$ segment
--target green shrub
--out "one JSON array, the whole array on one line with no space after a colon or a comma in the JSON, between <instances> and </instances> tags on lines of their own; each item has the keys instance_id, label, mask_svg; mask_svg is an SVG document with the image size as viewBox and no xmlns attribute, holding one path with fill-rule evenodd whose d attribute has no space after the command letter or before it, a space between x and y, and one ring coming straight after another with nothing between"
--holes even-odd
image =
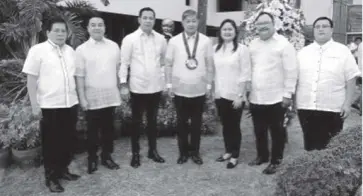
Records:
<instances>
[{"instance_id":1,"label":"green shrub","mask_svg":"<svg viewBox=\"0 0 363 196\"><path fill-rule=\"evenodd\" d=\"M294 157L285 160L277 176L277 186L275 192L275 196L353 196L360 185L361 185L362 169L361 126L345 129L339 134L332 139L326 150L305 152L301 155Z\"/></svg>"},{"instance_id":2,"label":"green shrub","mask_svg":"<svg viewBox=\"0 0 363 196\"><path fill-rule=\"evenodd\" d=\"M22 71L24 61L20 59L7 59L9 60L4 60L0 61L0 99L1 103L5 103L9 104L14 101L22 99L26 94L27 93L26 84L26 74L23 74Z\"/></svg>"},{"instance_id":3,"label":"green shrub","mask_svg":"<svg viewBox=\"0 0 363 196\"><path fill-rule=\"evenodd\" d=\"M8 127L9 121L10 123L9 112L9 108L8 106L4 104L0 104L0 150L1 148L5 149L9 147L10 145L10 140L11 140L10 136L8 132L9 131Z\"/></svg>"},{"instance_id":4,"label":"green shrub","mask_svg":"<svg viewBox=\"0 0 363 196\"><path fill-rule=\"evenodd\" d=\"M40 118L33 115L31 106L24 103L17 103L11 105L10 110L10 120L8 128L8 133L11 140L11 144L12 148L19 150L23 150L35 148L40 146L41 142L40 137L40 128L39 124Z\"/></svg>"},{"instance_id":5,"label":"green shrub","mask_svg":"<svg viewBox=\"0 0 363 196\"><path fill-rule=\"evenodd\" d=\"M173 135L176 131L177 119L176 110L173 101L165 95L162 95L161 100L159 107L157 119L157 127L159 131L159 136ZM217 118L215 105L213 99L207 99L204 108L202 119L202 133L206 135L210 135L216 133L217 123ZM130 135L130 131L131 116L132 114L130 104L130 100L123 100L121 106L116 108L116 112L115 119L120 119L122 126L122 135ZM143 126L145 129L146 123L146 118L143 118Z\"/></svg>"}]
</instances>

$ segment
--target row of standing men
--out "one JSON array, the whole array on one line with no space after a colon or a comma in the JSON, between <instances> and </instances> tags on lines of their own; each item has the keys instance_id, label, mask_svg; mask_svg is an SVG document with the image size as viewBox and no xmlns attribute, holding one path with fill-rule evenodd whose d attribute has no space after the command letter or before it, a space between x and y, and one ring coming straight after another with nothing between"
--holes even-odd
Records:
<instances>
[{"instance_id":1,"label":"row of standing men","mask_svg":"<svg viewBox=\"0 0 363 196\"><path fill-rule=\"evenodd\" d=\"M178 164L184 164L189 158L198 165L204 164L200 154L201 127L203 108L206 97L213 94L222 125L225 151L216 161L227 161L227 168L231 169L237 166L240 152L241 138L240 124L243 107L249 104L256 138L257 158L248 164L252 166L270 162L263 174L274 174L282 160L285 142L284 117L286 110L296 97L294 104L297 109L304 136L305 150L324 149L330 139L342 129L343 121L350 112L355 79L360 73L352 55L347 47L332 40L332 31L333 23L330 18L320 17L314 23L315 42L305 47L297 54L291 43L285 38L274 31L274 18L271 14L263 12L256 18L255 23L259 37L253 40L249 47L238 43L237 26L233 20L227 19L221 23L217 43L214 47L208 37L198 32L198 18L195 10L186 10L182 16L183 32L173 37L160 34L153 30L155 19L155 11L148 7L140 10L138 19L140 27L122 40L121 51L116 43L104 37L106 25L100 16L91 17L88 23L89 40L78 47L75 51L65 43L67 35L67 24L61 19L52 20L47 28L48 40L32 47L27 56L23 70L27 75L28 89L34 114L42 116L41 123L42 139L46 186L53 192L63 192L64 188L59 184L59 179L76 180L80 177L69 172L68 166L72 158L78 104L86 113L87 124L88 162L87 172L91 174L98 169L98 144L102 146L101 164L110 169L119 169L119 165L110 157L113 151L113 116L115 107L120 105L122 99L130 98L132 114L132 156L130 165L135 168L141 166L139 139L143 113L146 113L148 144L149 148L147 157L158 163L166 162L158 153L156 140L157 134L156 120L160 98L163 92L172 97L176 107L177 119L177 133L179 152ZM271 155L268 149L268 129L270 129L272 144Z\"/></svg>"}]
</instances>

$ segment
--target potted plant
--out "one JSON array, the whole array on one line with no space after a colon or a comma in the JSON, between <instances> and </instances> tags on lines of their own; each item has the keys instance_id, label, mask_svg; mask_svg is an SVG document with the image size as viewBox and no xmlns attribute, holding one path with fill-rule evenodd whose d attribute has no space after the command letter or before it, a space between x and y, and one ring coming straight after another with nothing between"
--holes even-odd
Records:
<instances>
[{"instance_id":1,"label":"potted plant","mask_svg":"<svg viewBox=\"0 0 363 196\"><path fill-rule=\"evenodd\" d=\"M40 164L41 150L40 129L39 124L40 118L33 115L31 107L23 103L12 104L10 111L10 119L8 132L11 137L11 147L12 157L15 163L19 165L20 167L25 168L34 166L38 166Z\"/></svg>"},{"instance_id":2,"label":"potted plant","mask_svg":"<svg viewBox=\"0 0 363 196\"><path fill-rule=\"evenodd\" d=\"M0 168L6 168L9 164L9 154L10 138L8 132L9 115L9 109L6 105L2 104L0 104Z\"/></svg>"}]
</instances>

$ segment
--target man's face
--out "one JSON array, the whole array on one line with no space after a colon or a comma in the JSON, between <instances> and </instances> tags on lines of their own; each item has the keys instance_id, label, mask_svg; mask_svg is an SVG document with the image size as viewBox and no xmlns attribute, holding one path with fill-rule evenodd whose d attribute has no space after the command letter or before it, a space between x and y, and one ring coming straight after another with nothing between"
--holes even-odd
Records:
<instances>
[{"instance_id":1,"label":"man's face","mask_svg":"<svg viewBox=\"0 0 363 196\"><path fill-rule=\"evenodd\" d=\"M360 45L361 42L363 42L359 39L358 39L355 41L356 45Z\"/></svg>"},{"instance_id":2,"label":"man's face","mask_svg":"<svg viewBox=\"0 0 363 196\"><path fill-rule=\"evenodd\" d=\"M143 11L141 16L138 19L141 29L145 30L146 31L151 31L153 29L155 22L155 17L153 12L151 11Z\"/></svg>"},{"instance_id":3,"label":"man's face","mask_svg":"<svg viewBox=\"0 0 363 196\"><path fill-rule=\"evenodd\" d=\"M256 29L259 36L261 40L266 40L273 36L273 35L275 31L274 27L274 23L273 21L268 15L264 14L265 15L261 15L255 23Z\"/></svg>"},{"instance_id":4,"label":"man's face","mask_svg":"<svg viewBox=\"0 0 363 196\"><path fill-rule=\"evenodd\" d=\"M164 34L172 34L173 32L173 22L168 20L164 20L166 21L163 21L162 25L162 29Z\"/></svg>"},{"instance_id":5,"label":"man's face","mask_svg":"<svg viewBox=\"0 0 363 196\"><path fill-rule=\"evenodd\" d=\"M64 23L54 23L52 26L50 31L47 31L47 36L49 40L58 45L64 45L66 41L67 37L67 31L66 24Z\"/></svg>"},{"instance_id":6,"label":"man's face","mask_svg":"<svg viewBox=\"0 0 363 196\"><path fill-rule=\"evenodd\" d=\"M190 15L192 16L187 16L182 22L183 27L186 32L192 34L196 32L197 32L198 28L199 20L198 20L196 15Z\"/></svg>"},{"instance_id":7,"label":"man's face","mask_svg":"<svg viewBox=\"0 0 363 196\"><path fill-rule=\"evenodd\" d=\"M89 20L88 29L88 31L90 35L93 39L98 41L102 39L104 37L105 31L105 25L103 19L98 17L94 17Z\"/></svg>"},{"instance_id":8,"label":"man's face","mask_svg":"<svg viewBox=\"0 0 363 196\"><path fill-rule=\"evenodd\" d=\"M330 40L332 37L333 30L328 20L318 20L313 28L314 34L314 39L319 43L324 43Z\"/></svg>"}]
</instances>

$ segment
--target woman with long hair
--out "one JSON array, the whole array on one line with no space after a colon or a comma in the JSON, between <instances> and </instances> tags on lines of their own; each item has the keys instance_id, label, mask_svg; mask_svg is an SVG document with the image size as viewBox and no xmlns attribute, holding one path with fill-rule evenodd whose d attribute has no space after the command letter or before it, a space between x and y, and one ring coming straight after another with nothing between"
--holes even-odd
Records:
<instances>
[{"instance_id":1,"label":"woman with long hair","mask_svg":"<svg viewBox=\"0 0 363 196\"><path fill-rule=\"evenodd\" d=\"M234 168L238 163L238 159L240 151L241 139L241 131L240 124L243 108L245 103L244 100L246 85L251 79L251 68L249 52L247 46L238 43L238 31L236 23L230 19L226 19L221 23L218 36L218 44L214 47L215 77L215 101L222 125L223 129L223 135L225 147L225 153L215 160L221 162L229 160L227 166L228 169Z\"/></svg>"}]
</instances>

